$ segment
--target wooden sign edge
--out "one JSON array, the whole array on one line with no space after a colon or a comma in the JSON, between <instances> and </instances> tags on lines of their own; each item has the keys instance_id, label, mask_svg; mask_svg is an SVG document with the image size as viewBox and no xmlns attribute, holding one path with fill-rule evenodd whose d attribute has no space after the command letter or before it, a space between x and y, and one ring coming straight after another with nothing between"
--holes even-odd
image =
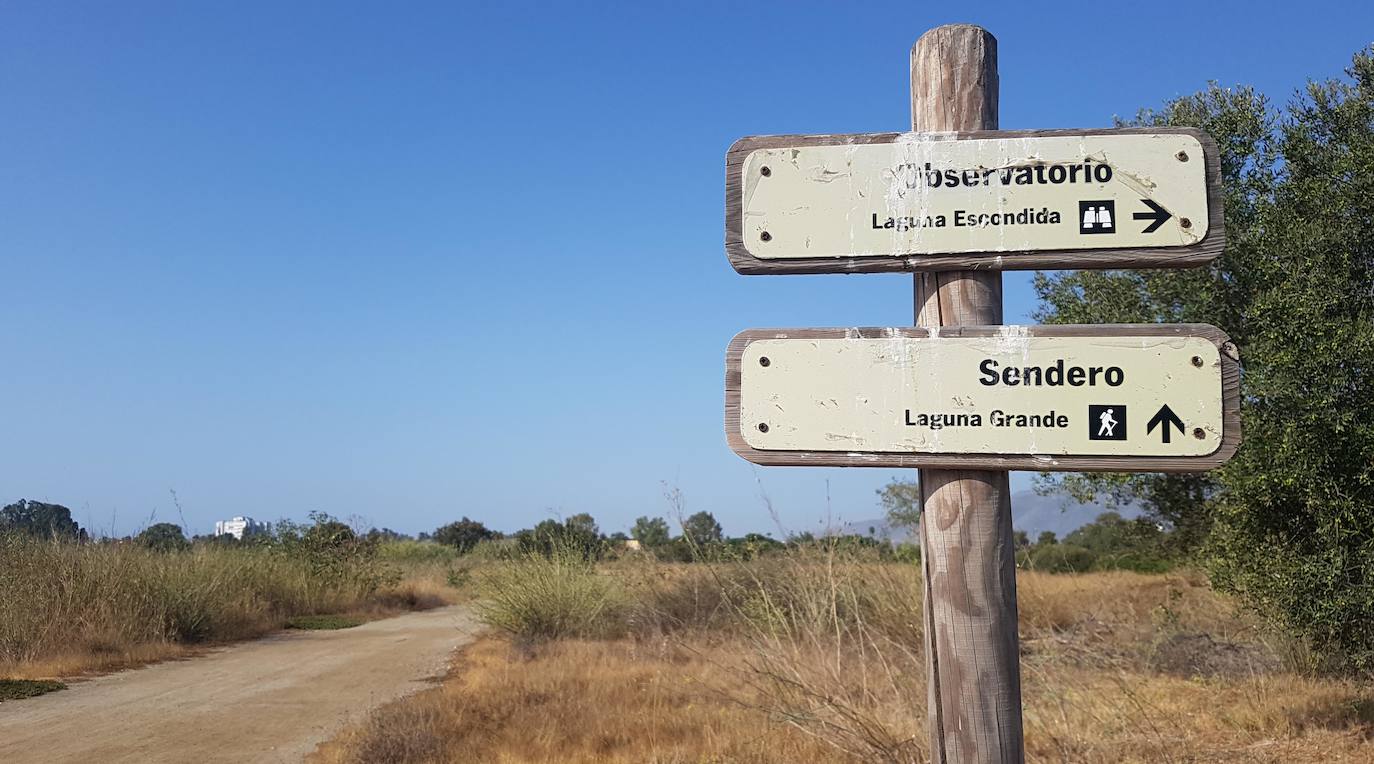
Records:
<instances>
[{"instance_id":1,"label":"wooden sign edge","mask_svg":"<svg viewBox=\"0 0 1374 764\"><path fill-rule=\"evenodd\" d=\"M943 140L1138 134L1186 134L1198 139L1203 147L1206 172L1209 226L1207 234L1196 244L1167 247L1115 248L893 256L766 259L756 258L744 246L741 233L742 197L740 170L747 155L756 149L789 146L861 145L894 142L903 133L751 136L737 140L726 153L725 250L732 267L742 275L911 272L957 270L1022 270L1152 268L1183 268L1200 266L1219 256L1226 246L1219 155L1215 141L1203 131L1189 127L1118 128L945 132L924 134Z\"/></svg>"},{"instance_id":2,"label":"wooden sign edge","mask_svg":"<svg viewBox=\"0 0 1374 764\"><path fill-rule=\"evenodd\" d=\"M1222 440L1217 450L1205 456L1092 456L875 453L759 450L747 445L740 432L741 358L745 347L753 341L767 339L806 339L916 337L932 337L932 329L918 327L874 328L749 329L734 336L727 349L725 381L725 435L731 450L746 460L762 466L815 466L1099 472L1201 472L1217 468L1232 459L1242 440L1240 412L1240 374L1238 350L1223 331L1209 324L1102 324L1098 325L1046 325L1017 327L1036 337L1199 337L1209 340L1218 348L1222 366ZM939 327L938 337L997 337L1006 326Z\"/></svg>"}]
</instances>

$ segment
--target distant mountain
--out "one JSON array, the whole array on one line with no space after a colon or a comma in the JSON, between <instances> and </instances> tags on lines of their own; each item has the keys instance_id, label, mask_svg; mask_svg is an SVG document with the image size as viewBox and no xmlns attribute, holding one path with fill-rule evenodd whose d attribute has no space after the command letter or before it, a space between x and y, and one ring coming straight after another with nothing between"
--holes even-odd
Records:
<instances>
[{"instance_id":1,"label":"distant mountain","mask_svg":"<svg viewBox=\"0 0 1374 764\"><path fill-rule=\"evenodd\" d=\"M1116 511L1127 519L1141 515L1141 509L1135 505L1112 509L1097 503L1081 503L1065 495L1057 494L1046 496L1038 494L1032 490L1023 490L1012 495L1013 528L1026 532L1033 541L1042 531L1052 531L1060 538L1095 519L1105 511ZM886 518L842 523L837 532L844 534L867 535L900 543L912 538L914 529L902 527L890 527Z\"/></svg>"},{"instance_id":2,"label":"distant mountain","mask_svg":"<svg viewBox=\"0 0 1374 764\"><path fill-rule=\"evenodd\" d=\"M1053 531L1060 538L1095 519L1105 511L1115 511L1123 517L1129 519L1139 516L1143 512L1139 506L1131 505L1118 508L1110 508L1097 503L1080 503L1065 495L1059 494L1044 496L1029 490L1013 494L1012 501L1013 527L1026 532L1032 540L1043 531Z\"/></svg>"}]
</instances>

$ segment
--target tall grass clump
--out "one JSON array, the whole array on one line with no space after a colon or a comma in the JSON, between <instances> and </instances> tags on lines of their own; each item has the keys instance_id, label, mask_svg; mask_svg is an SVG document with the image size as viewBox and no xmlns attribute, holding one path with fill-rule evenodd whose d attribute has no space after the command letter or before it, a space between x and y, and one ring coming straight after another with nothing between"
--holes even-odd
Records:
<instances>
[{"instance_id":1,"label":"tall grass clump","mask_svg":"<svg viewBox=\"0 0 1374 764\"><path fill-rule=\"evenodd\" d=\"M916 566L882 562L872 550L842 547L823 541L762 560L714 566L726 609L742 647L736 674L740 680L738 689L730 690L736 701L755 707L840 750L867 761L912 762L924 760L924 742L915 734L920 728L918 715L926 695L920 577Z\"/></svg>"},{"instance_id":2,"label":"tall grass clump","mask_svg":"<svg viewBox=\"0 0 1374 764\"><path fill-rule=\"evenodd\" d=\"M153 643L191 643L248 638L280 627L293 615L344 611L364 607L395 580L395 574L379 565L367 549L336 539L307 534L275 544L250 546L201 545L182 551L161 551L130 543L86 543L38 538L22 534L0 534L0 664L12 667L67 656L116 656ZM100 662L74 660L71 665L83 668Z\"/></svg>"},{"instance_id":3,"label":"tall grass clump","mask_svg":"<svg viewBox=\"0 0 1374 764\"><path fill-rule=\"evenodd\" d=\"M531 550L506 561L494 563L479 570L475 578L478 598L476 613L484 623L508 634L521 646L562 638L595 638L613 636L620 631L623 622L624 598L614 580L598 572L595 563L577 545L556 543L546 551Z\"/></svg>"}]
</instances>

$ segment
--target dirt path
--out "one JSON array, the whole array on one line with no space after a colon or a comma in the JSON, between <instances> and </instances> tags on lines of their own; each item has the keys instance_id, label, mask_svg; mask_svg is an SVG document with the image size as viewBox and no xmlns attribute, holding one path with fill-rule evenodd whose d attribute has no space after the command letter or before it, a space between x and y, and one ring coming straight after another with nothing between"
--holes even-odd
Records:
<instances>
[{"instance_id":1,"label":"dirt path","mask_svg":"<svg viewBox=\"0 0 1374 764\"><path fill-rule=\"evenodd\" d=\"M442 674L451 651L469 641L475 628L468 611L456 606L378 621L339 631L283 633L200 656L74 683L66 690L36 698L0 704L0 760L9 764L29 762L297 762L346 724L380 705L424 686L424 679Z\"/></svg>"}]
</instances>

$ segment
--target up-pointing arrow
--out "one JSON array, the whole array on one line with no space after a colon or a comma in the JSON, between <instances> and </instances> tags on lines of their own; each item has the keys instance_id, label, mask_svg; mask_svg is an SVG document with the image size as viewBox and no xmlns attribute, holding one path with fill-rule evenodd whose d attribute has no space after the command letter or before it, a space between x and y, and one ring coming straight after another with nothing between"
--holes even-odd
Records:
<instances>
[{"instance_id":1,"label":"up-pointing arrow","mask_svg":"<svg viewBox=\"0 0 1374 764\"><path fill-rule=\"evenodd\" d=\"M1161 408L1147 424L1147 434L1152 433L1156 427L1162 425L1162 442L1167 445L1171 440L1171 426L1176 426L1181 435L1184 431L1184 423L1166 403Z\"/></svg>"},{"instance_id":2,"label":"up-pointing arrow","mask_svg":"<svg viewBox=\"0 0 1374 764\"><path fill-rule=\"evenodd\" d=\"M1152 200L1147 198L1141 200L1152 210L1149 212L1135 212L1132 219L1139 220L1149 220L1153 221L1141 232L1147 234L1155 231L1173 216L1172 214L1160 206Z\"/></svg>"}]
</instances>

